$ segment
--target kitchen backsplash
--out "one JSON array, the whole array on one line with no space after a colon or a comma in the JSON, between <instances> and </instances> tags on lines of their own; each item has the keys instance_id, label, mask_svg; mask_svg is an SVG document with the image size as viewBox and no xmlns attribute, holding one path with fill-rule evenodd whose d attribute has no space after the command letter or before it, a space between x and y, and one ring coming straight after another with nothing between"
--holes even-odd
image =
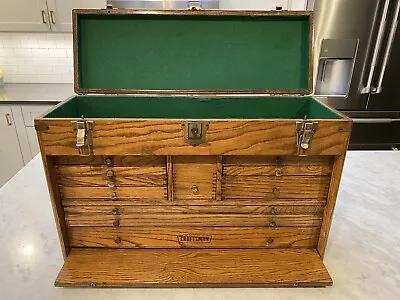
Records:
<instances>
[{"instance_id":1,"label":"kitchen backsplash","mask_svg":"<svg viewBox=\"0 0 400 300\"><path fill-rule=\"evenodd\" d=\"M26 33L0 32L0 67L4 73L4 83L73 83L73 63L72 34L46 33Z\"/></svg>"}]
</instances>

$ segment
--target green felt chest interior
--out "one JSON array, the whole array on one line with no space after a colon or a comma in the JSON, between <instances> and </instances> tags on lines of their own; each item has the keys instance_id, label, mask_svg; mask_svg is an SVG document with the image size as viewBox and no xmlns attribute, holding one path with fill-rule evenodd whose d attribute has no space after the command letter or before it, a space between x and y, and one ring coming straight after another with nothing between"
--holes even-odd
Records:
<instances>
[{"instance_id":1,"label":"green felt chest interior","mask_svg":"<svg viewBox=\"0 0 400 300\"><path fill-rule=\"evenodd\" d=\"M263 16L190 14L186 15L132 14L77 14L77 25L79 89L86 90L185 90L224 91L295 91L306 94L309 88L310 38L310 15L290 15L286 16L268 15Z\"/></svg>"},{"instance_id":2,"label":"green felt chest interior","mask_svg":"<svg viewBox=\"0 0 400 300\"><path fill-rule=\"evenodd\" d=\"M301 119L305 118L310 119L342 119L342 117L322 105L311 97L275 97L253 98L201 98L179 97L142 97L120 96L76 96L55 109L45 116L45 118L79 118L82 116L86 118L104 118L161 119Z\"/></svg>"}]
</instances>

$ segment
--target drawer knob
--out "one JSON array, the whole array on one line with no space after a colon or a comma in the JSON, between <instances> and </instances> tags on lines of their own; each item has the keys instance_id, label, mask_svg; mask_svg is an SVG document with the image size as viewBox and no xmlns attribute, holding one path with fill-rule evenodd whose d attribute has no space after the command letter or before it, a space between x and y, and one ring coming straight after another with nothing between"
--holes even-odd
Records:
<instances>
[{"instance_id":1,"label":"drawer knob","mask_svg":"<svg viewBox=\"0 0 400 300\"><path fill-rule=\"evenodd\" d=\"M118 219L114 220L113 225L115 227L119 227L120 225L120 221L121 220Z\"/></svg>"},{"instance_id":2,"label":"drawer knob","mask_svg":"<svg viewBox=\"0 0 400 300\"><path fill-rule=\"evenodd\" d=\"M107 166L111 166L112 164L112 162L111 157L110 159L109 157L105 159L105 163Z\"/></svg>"},{"instance_id":3,"label":"drawer knob","mask_svg":"<svg viewBox=\"0 0 400 300\"><path fill-rule=\"evenodd\" d=\"M119 215L120 213L119 209L118 208L114 208L112 211L112 214L115 215Z\"/></svg>"},{"instance_id":4,"label":"drawer knob","mask_svg":"<svg viewBox=\"0 0 400 300\"><path fill-rule=\"evenodd\" d=\"M110 189L114 191L116 188L115 183L113 182L108 182L108 184L107 184Z\"/></svg>"},{"instance_id":5,"label":"drawer knob","mask_svg":"<svg viewBox=\"0 0 400 300\"><path fill-rule=\"evenodd\" d=\"M117 195L116 192L112 192L110 195L110 196L112 200L116 200L117 199Z\"/></svg>"},{"instance_id":6,"label":"drawer knob","mask_svg":"<svg viewBox=\"0 0 400 300\"><path fill-rule=\"evenodd\" d=\"M108 170L106 173L106 175L109 179L110 178L114 177L114 172L112 170Z\"/></svg>"},{"instance_id":7,"label":"drawer knob","mask_svg":"<svg viewBox=\"0 0 400 300\"><path fill-rule=\"evenodd\" d=\"M276 227L276 222L274 221L270 221L269 224L270 227Z\"/></svg>"},{"instance_id":8,"label":"drawer knob","mask_svg":"<svg viewBox=\"0 0 400 300\"><path fill-rule=\"evenodd\" d=\"M198 193L199 191L199 187L197 185L193 185L191 189L193 193Z\"/></svg>"},{"instance_id":9,"label":"drawer knob","mask_svg":"<svg viewBox=\"0 0 400 300\"><path fill-rule=\"evenodd\" d=\"M121 237L117 236L114 240L116 244L120 244L122 241Z\"/></svg>"},{"instance_id":10,"label":"drawer knob","mask_svg":"<svg viewBox=\"0 0 400 300\"><path fill-rule=\"evenodd\" d=\"M280 193L280 188L276 187L275 186L272 190L272 193L275 195L279 195Z\"/></svg>"},{"instance_id":11,"label":"drawer knob","mask_svg":"<svg viewBox=\"0 0 400 300\"><path fill-rule=\"evenodd\" d=\"M271 237L270 236L267 240L268 245L269 244L272 244L274 241L275 240Z\"/></svg>"},{"instance_id":12,"label":"drawer knob","mask_svg":"<svg viewBox=\"0 0 400 300\"><path fill-rule=\"evenodd\" d=\"M275 208L271 208L270 213L273 215L277 215L278 213L277 209Z\"/></svg>"},{"instance_id":13,"label":"drawer knob","mask_svg":"<svg viewBox=\"0 0 400 300\"><path fill-rule=\"evenodd\" d=\"M278 169L275 171L275 175L278 177L284 176L283 175L283 170L282 169Z\"/></svg>"}]
</instances>

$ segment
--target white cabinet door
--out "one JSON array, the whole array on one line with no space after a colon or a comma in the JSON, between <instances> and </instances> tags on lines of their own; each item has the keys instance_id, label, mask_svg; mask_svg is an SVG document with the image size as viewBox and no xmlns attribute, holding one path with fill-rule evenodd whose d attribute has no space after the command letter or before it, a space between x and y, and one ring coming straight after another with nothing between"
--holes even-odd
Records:
<instances>
[{"instance_id":1,"label":"white cabinet door","mask_svg":"<svg viewBox=\"0 0 400 300\"><path fill-rule=\"evenodd\" d=\"M47 9L46 0L0 0L0 31L50 31L50 20Z\"/></svg>"},{"instance_id":2,"label":"white cabinet door","mask_svg":"<svg viewBox=\"0 0 400 300\"><path fill-rule=\"evenodd\" d=\"M0 175L0 187L5 183L19 171L24 165L23 161L20 147L16 130L12 113L10 106L5 106L1 105L0 108Z\"/></svg>"},{"instance_id":3,"label":"white cabinet door","mask_svg":"<svg viewBox=\"0 0 400 300\"><path fill-rule=\"evenodd\" d=\"M22 105L21 107L26 134L27 139L29 146L30 160L39 153L39 147L35 129L34 128L34 119L51 108L53 105L37 104L39 105Z\"/></svg>"},{"instance_id":4,"label":"white cabinet door","mask_svg":"<svg viewBox=\"0 0 400 300\"><path fill-rule=\"evenodd\" d=\"M52 31L65 32L72 32L72 9L79 8L89 8L102 9L106 8L106 0L47 0L50 17L52 29Z\"/></svg>"}]
</instances>

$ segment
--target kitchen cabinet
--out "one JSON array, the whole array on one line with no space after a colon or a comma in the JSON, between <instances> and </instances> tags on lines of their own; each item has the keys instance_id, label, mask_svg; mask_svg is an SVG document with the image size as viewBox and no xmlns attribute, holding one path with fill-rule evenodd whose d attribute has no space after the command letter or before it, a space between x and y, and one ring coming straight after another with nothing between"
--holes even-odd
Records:
<instances>
[{"instance_id":1,"label":"kitchen cabinet","mask_svg":"<svg viewBox=\"0 0 400 300\"><path fill-rule=\"evenodd\" d=\"M0 105L0 141L1 139L0 148L0 187L5 183L24 166L19 142L11 106L7 105Z\"/></svg>"},{"instance_id":2,"label":"kitchen cabinet","mask_svg":"<svg viewBox=\"0 0 400 300\"><path fill-rule=\"evenodd\" d=\"M106 7L106 0L52 0L47 0L49 14L51 23L52 31L65 32L72 32L72 9L77 8L93 8L100 9Z\"/></svg>"},{"instance_id":3,"label":"kitchen cabinet","mask_svg":"<svg viewBox=\"0 0 400 300\"><path fill-rule=\"evenodd\" d=\"M33 104L0 104L0 183L0 187L19 171L19 170L35 156L39 153L39 147L33 121L35 117L36 117L49 109L53 106L47 103Z\"/></svg>"},{"instance_id":4,"label":"kitchen cabinet","mask_svg":"<svg viewBox=\"0 0 400 300\"><path fill-rule=\"evenodd\" d=\"M48 13L46 0L0 0L0 31L50 31L50 24L48 18Z\"/></svg>"},{"instance_id":5,"label":"kitchen cabinet","mask_svg":"<svg viewBox=\"0 0 400 300\"><path fill-rule=\"evenodd\" d=\"M72 32L72 9L77 8L106 8L106 0L36 0L1 0L0 5L0 31L30 31L65 32Z\"/></svg>"}]
</instances>

